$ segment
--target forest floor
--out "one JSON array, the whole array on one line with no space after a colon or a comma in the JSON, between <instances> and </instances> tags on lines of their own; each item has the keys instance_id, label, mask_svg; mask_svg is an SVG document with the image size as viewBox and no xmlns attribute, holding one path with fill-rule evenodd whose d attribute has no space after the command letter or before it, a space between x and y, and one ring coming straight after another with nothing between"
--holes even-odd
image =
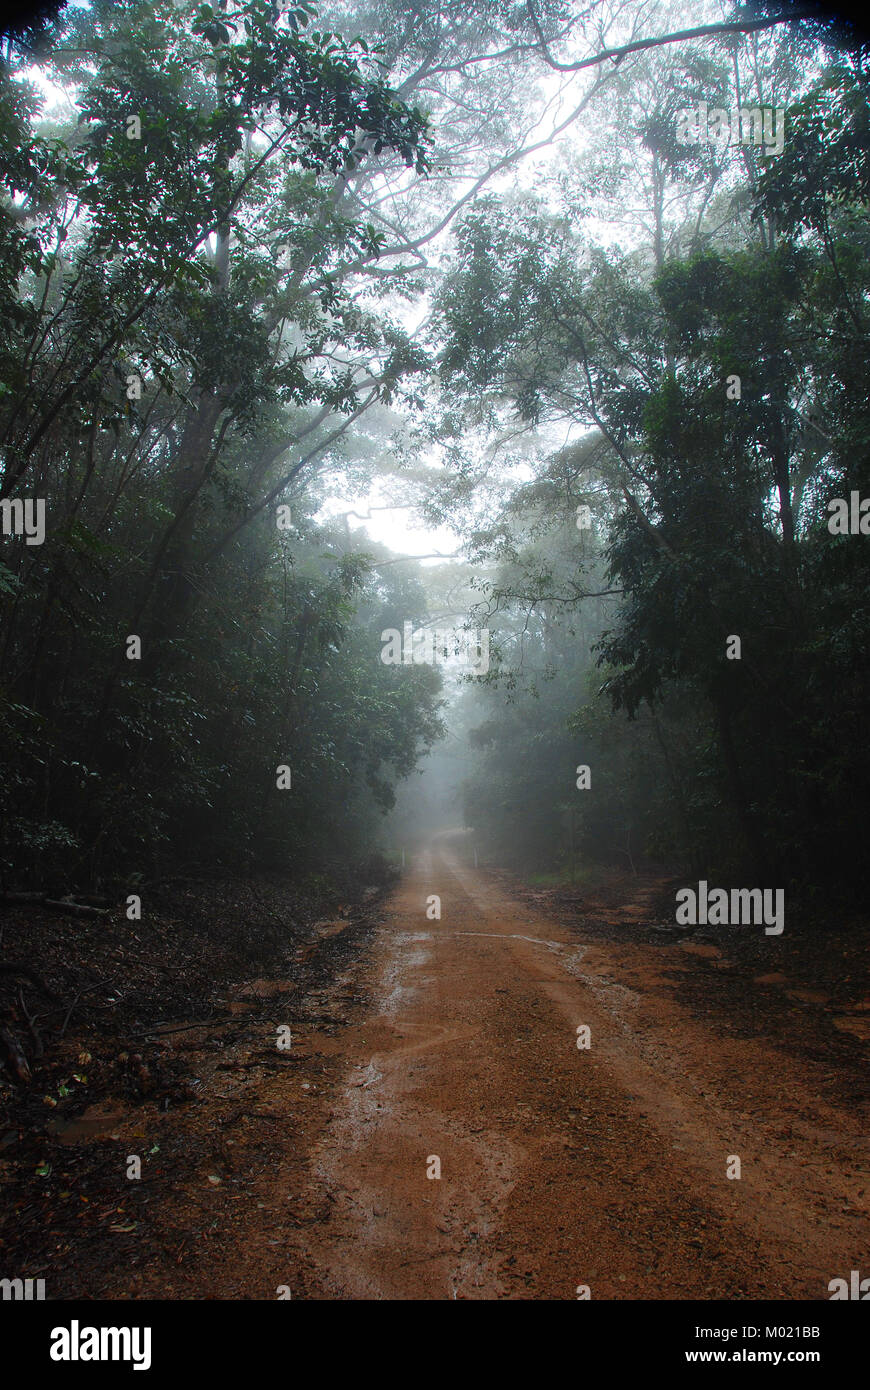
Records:
<instances>
[{"instance_id":1,"label":"forest floor","mask_svg":"<svg viewBox=\"0 0 870 1390\"><path fill-rule=\"evenodd\" d=\"M193 995L168 940L155 943L151 1032L134 1039L104 1016L72 1024L26 1088L7 1088L9 1121L0 1130L0 1277L44 1277L47 1297L263 1299L292 1298L573 1299L587 1285L593 1298L827 1299L829 1281L869 1267L866 1047L870 1009L862 936L849 921L823 933L786 924L782 937L767 937L761 927L676 929L673 884L663 877L611 874L586 887L533 891L511 875L472 867L466 839L458 834L434 839L391 893L336 908L333 917L282 929L280 888L261 889L258 912L270 923L261 975L228 984L239 959L212 960L211 991L201 978L202 1008L180 1011L178 997ZM135 954L124 932L147 938L142 924L115 924L108 949ZM254 910L241 893L223 905L227 931ZM440 896L440 921L426 917L431 894ZM141 1157L141 1180L126 1176L132 1155ZM577 1028L591 1029L591 1047L577 1048ZM281 1027L290 1029L289 1051L277 1046Z\"/></svg>"}]
</instances>

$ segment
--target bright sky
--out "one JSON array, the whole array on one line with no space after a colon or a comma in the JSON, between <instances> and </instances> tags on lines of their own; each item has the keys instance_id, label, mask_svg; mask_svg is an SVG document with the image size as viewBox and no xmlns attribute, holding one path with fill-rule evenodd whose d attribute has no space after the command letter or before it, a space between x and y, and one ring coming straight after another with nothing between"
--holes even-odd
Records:
<instances>
[{"instance_id":1,"label":"bright sky","mask_svg":"<svg viewBox=\"0 0 870 1390\"><path fill-rule=\"evenodd\" d=\"M337 476L336 492L320 512L321 518L346 512L350 506L360 514L370 516L365 522L349 517L351 529L367 535L400 554L424 556L437 551L449 556L459 548L459 537L448 527L433 528L418 521L413 508L404 504L407 493L395 479L378 480L367 497L352 503L341 494ZM587 142L586 123L582 117L557 138L552 147L538 150L508 173L486 185L486 189L501 191L513 185L526 189L541 189L543 172L563 158L565 149L579 150ZM526 143L537 143L562 121L581 97L585 83L565 79L554 73L539 79L537 85L540 126L536 129L531 118L526 127ZM27 74L45 94L47 110L69 101L68 96L48 80L38 68L31 68ZM401 306L400 317L411 330L428 309L424 301L418 304ZM449 244L449 230L430 246L430 261L434 261ZM600 239L608 240L608 229L602 225L593 229ZM69 0L74 7L85 7L88 0ZM403 505L385 508L398 495ZM707 8L696 0L695 8L699 11ZM427 563L438 564L437 558Z\"/></svg>"}]
</instances>

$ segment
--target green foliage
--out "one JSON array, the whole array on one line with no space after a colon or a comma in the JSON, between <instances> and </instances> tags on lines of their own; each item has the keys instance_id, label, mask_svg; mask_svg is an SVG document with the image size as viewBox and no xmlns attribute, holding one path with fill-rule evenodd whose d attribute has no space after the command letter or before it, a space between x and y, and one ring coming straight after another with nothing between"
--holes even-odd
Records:
<instances>
[{"instance_id":1,"label":"green foliage","mask_svg":"<svg viewBox=\"0 0 870 1390\"><path fill-rule=\"evenodd\" d=\"M378 259L382 234L342 207L335 188L370 155L422 174L429 167L427 119L400 99L363 42L318 29L314 8L303 0L280 27L267 0L225 6L95 2L65 13L41 62L45 74L72 97L77 115L42 119L42 100L18 61L0 65L0 308L6 329L0 349L0 496L37 496L46 502L47 537L40 548L4 535L0 565L3 680L0 701L5 768L0 845L4 879L62 885L143 875L166 862L272 863L308 873L368 853L394 788L440 731L435 673L395 672L380 661L379 623L391 596L341 531L313 524L320 499L305 490L307 457L329 449L328 429L358 410L360 395L353 353L384 364L374 395L387 400L426 362L390 314L362 307L332 271L348 256ZM292 502L293 528L277 530L276 507ZM128 635L141 637L142 660L126 660ZM292 790L275 787L280 763L292 768Z\"/></svg>"},{"instance_id":2,"label":"green foliage","mask_svg":"<svg viewBox=\"0 0 870 1390\"><path fill-rule=\"evenodd\" d=\"M560 487L521 487L482 540L480 552L503 560L493 592L525 636L518 650L502 640L506 708L487 706L478 738L478 769L467 797L470 821L503 849L519 843L531 864L562 869L571 844L596 858L655 858L792 886L826 884L848 894L859 886L860 828L870 807L870 764L860 729L868 711L868 553L865 538L832 536L826 526L830 498L870 497L868 198L870 90L860 64L840 60L790 107L785 150L759 171L747 157L744 183L719 200L729 217L727 239L696 220L690 236L679 231L650 258L589 246L538 201L482 200L467 217L439 300L442 376L456 418L491 420L495 429L580 423L595 430L537 472ZM573 594L561 541L540 542L543 518L557 529L569 501L608 497L590 562L604 572L589 586L590 552L577 556ZM725 179L702 153L684 161L669 144L673 101L661 86L642 141L653 166L695 193L698 169ZM564 642L571 615L593 617L586 587L620 594L592 623L599 667L596 681ZM543 660L555 593L563 595L556 654ZM592 791L571 791L571 761L593 767ZM728 660L726 644L738 635L742 659ZM535 546L534 566L516 562Z\"/></svg>"}]
</instances>

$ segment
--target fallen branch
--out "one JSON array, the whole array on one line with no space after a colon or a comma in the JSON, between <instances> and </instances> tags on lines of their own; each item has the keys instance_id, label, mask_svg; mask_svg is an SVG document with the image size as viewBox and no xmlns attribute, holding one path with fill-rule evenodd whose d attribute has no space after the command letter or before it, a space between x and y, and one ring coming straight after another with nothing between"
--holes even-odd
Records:
<instances>
[{"instance_id":1,"label":"fallen branch","mask_svg":"<svg viewBox=\"0 0 870 1390\"><path fill-rule=\"evenodd\" d=\"M63 1038L72 1015L82 997L87 994L102 987L102 982L97 982L77 992L73 1001L68 1008L63 1024L60 1030L59 1037Z\"/></svg>"},{"instance_id":2,"label":"fallen branch","mask_svg":"<svg viewBox=\"0 0 870 1390\"><path fill-rule=\"evenodd\" d=\"M41 1059L44 1054L44 1048L41 1036L36 1027L34 1018L29 1012L25 1003L23 985L18 988L18 1001L21 1012L26 1021L33 1043L33 1056L35 1061Z\"/></svg>"},{"instance_id":3,"label":"fallen branch","mask_svg":"<svg viewBox=\"0 0 870 1390\"><path fill-rule=\"evenodd\" d=\"M232 1015L222 1019L209 1019L199 1022L166 1029L162 1029L162 1025L157 1025L142 1032L130 1035L131 1040L152 1036L164 1036L197 1029L223 1026L232 1022L243 1022L239 1015Z\"/></svg>"},{"instance_id":4,"label":"fallen branch","mask_svg":"<svg viewBox=\"0 0 870 1390\"><path fill-rule=\"evenodd\" d=\"M55 899L45 898L41 905L47 909L57 912L80 917L97 918L102 918L109 915L108 909L94 907L73 902L66 899Z\"/></svg>"},{"instance_id":5,"label":"fallen branch","mask_svg":"<svg viewBox=\"0 0 870 1390\"><path fill-rule=\"evenodd\" d=\"M110 909L74 902L71 897L53 898L44 892L22 891L0 893L0 903L12 905L17 904L41 906L49 910L76 916L97 918L107 916Z\"/></svg>"},{"instance_id":6,"label":"fallen branch","mask_svg":"<svg viewBox=\"0 0 870 1390\"><path fill-rule=\"evenodd\" d=\"M60 1003L60 997L50 988L39 974L27 965L15 963L0 963L0 975L12 975L28 981L37 988L51 1000Z\"/></svg>"},{"instance_id":7,"label":"fallen branch","mask_svg":"<svg viewBox=\"0 0 870 1390\"><path fill-rule=\"evenodd\" d=\"M223 1122L223 1128L230 1127L243 1117L260 1120L270 1120L278 1123L283 1117L275 1115L243 1109L238 1112L233 1116Z\"/></svg>"}]
</instances>

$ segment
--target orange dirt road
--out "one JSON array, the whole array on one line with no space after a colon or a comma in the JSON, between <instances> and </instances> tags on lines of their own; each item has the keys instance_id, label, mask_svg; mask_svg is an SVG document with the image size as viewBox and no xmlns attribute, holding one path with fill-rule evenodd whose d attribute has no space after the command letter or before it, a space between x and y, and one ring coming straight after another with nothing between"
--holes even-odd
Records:
<instances>
[{"instance_id":1,"label":"orange dirt road","mask_svg":"<svg viewBox=\"0 0 870 1390\"><path fill-rule=\"evenodd\" d=\"M828 1298L829 1280L869 1266L864 1130L859 1115L824 1101L824 1069L759 1040L724 1036L679 1006L661 971L690 952L719 954L716 948L677 942L660 946L584 943L581 926L566 930L507 894L496 877L473 869L461 837L441 837L419 856L390 900L372 951L350 971L375 1001L363 1021L342 1030L338 1043L345 1071L323 1098L327 1113L306 1155L307 1189L322 1215L287 1234L290 1248L306 1271L302 1296L336 1299L575 1299L585 1285L593 1298ZM277 1080L265 1081L261 1102L278 1104ZM427 898L440 896L440 920L427 919ZM627 921L643 914L643 893L625 909ZM577 1049L577 1028L591 1028L591 1048ZM280 1232L280 1214L266 1212L272 1234ZM740 1159L740 1179L725 1175L735 1156Z\"/></svg>"}]
</instances>

